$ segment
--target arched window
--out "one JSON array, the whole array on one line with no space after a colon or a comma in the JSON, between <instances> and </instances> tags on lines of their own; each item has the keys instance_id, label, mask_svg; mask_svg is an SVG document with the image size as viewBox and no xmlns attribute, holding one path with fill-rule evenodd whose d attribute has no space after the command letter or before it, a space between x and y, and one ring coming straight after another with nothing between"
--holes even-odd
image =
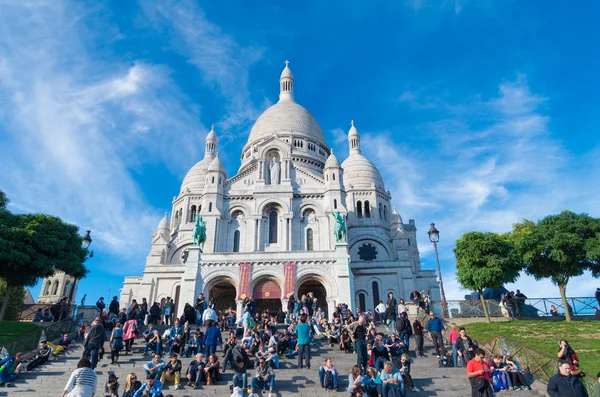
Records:
<instances>
[{"instance_id":1,"label":"arched window","mask_svg":"<svg viewBox=\"0 0 600 397\"><path fill-rule=\"evenodd\" d=\"M209 213L212 212L212 202L209 202L209 206L208 211Z\"/></svg>"},{"instance_id":2,"label":"arched window","mask_svg":"<svg viewBox=\"0 0 600 397\"><path fill-rule=\"evenodd\" d=\"M179 224L179 211L176 211L175 213L175 217L174 219L175 225Z\"/></svg>"},{"instance_id":3,"label":"arched window","mask_svg":"<svg viewBox=\"0 0 600 397\"><path fill-rule=\"evenodd\" d=\"M212 185L213 184L215 183L215 178L216 177L212 176L211 181Z\"/></svg>"},{"instance_id":4,"label":"arched window","mask_svg":"<svg viewBox=\"0 0 600 397\"><path fill-rule=\"evenodd\" d=\"M356 209L358 218L362 218L363 217L362 210L362 205L361 201L358 201L356 205Z\"/></svg>"},{"instance_id":5,"label":"arched window","mask_svg":"<svg viewBox=\"0 0 600 397\"><path fill-rule=\"evenodd\" d=\"M309 227L306 231L306 247L307 251L313 251L313 230L310 228Z\"/></svg>"},{"instance_id":6,"label":"arched window","mask_svg":"<svg viewBox=\"0 0 600 397\"><path fill-rule=\"evenodd\" d=\"M233 252L239 252L240 242L240 232L241 231L238 230L234 231L233 246Z\"/></svg>"},{"instance_id":7,"label":"arched window","mask_svg":"<svg viewBox=\"0 0 600 397\"><path fill-rule=\"evenodd\" d=\"M337 199L334 199L333 202L333 208L336 209L337 209Z\"/></svg>"},{"instance_id":8,"label":"arched window","mask_svg":"<svg viewBox=\"0 0 600 397\"><path fill-rule=\"evenodd\" d=\"M199 205L198 208L198 214L201 213L202 207L202 205Z\"/></svg>"},{"instance_id":9,"label":"arched window","mask_svg":"<svg viewBox=\"0 0 600 397\"><path fill-rule=\"evenodd\" d=\"M382 205L383 204L379 203L379 218L382 219L383 219L383 210Z\"/></svg>"},{"instance_id":10,"label":"arched window","mask_svg":"<svg viewBox=\"0 0 600 397\"><path fill-rule=\"evenodd\" d=\"M57 279L54 283L52 291L52 295L57 295L58 293L59 282Z\"/></svg>"},{"instance_id":11,"label":"arched window","mask_svg":"<svg viewBox=\"0 0 600 397\"><path fill-rule=\"evenodd\" d=\"M196 214L196 206L194 205L192 205L190 215L190 222L195 222Z\"/></svg>"},{"instance_id":12,"label":"arched window","mask_svg":"<svg viewBox=\"0 0 600 397\"><path fill-rule=\"evenodd\" d=\"M361 309L361 311L365 311L366 302L366 298L364 293L359 293L359 306Z\"/></svg>"},{"instance_id":13,"label":"arched window","mask_svg":"<svg viewBox=\"0 0 600 397\"><path fill-rule=\"evenodd\" d=\"M63 296L68 297L70 297L70 293L71 285L69 282L67 282L64 287L63 292Z\"/></svg>"},{"instance_id":14,"label":"arched window","mask_svg":"<svg viewBox=\"0 0 600 397\"><path fill-rule=\"evenodd\" d=\"M49 295L51 286L51 282L49 281L48 280L45 286L43 295Z\"/></svg>"},{"instance_id":15,"label":"arched window","mask_svg":"<svg viewBox=\"0 0 600 397\"><path fill-rule=\"evenodd\" d=\"M373 305L374 309L378 305L380 300L379 291L379 285L377 281L373 281L372 284L373 301Z\"/></svg>"},{"instance_id":16,"label":"arched window","mask_svg":"<svg viewBox=\"0 0 600 397\"><path fill-rule=\"evenodd\" d=\"M334 174L332 174L333 181L337 180L336 179L335 176L335 172Z\"/></svg>"},{"instance_id":17,"label":"arched window","mask_svg":"<svg viewBox=\"0 0 600 397\"><path fill-rule=\"evenodd\" d=\"M269 212L269 244L276 244L278 239L278 212L274 210L273 210Z\"/></svg>"},{"instance_id":18,"label":"arched window","mask_svg":"<svg viewBox=\"0 0 600 397\"><path fill-rule=\"evenodd\" d=\"M384 212L383 210L384 214L384 220L387 220L387 207L388 206L384 205Z\"/></svg>"},{"instance_id":19,"label":"arched window","mask_svg":"<svg viewBox=\"0 0 600 397\"><path fill-rule=\"evenodd\" d=\"M364 204L364 208L365 218L369 218L371 217L370 210L370 206L369 201L365 201Z\"/></svg>"}]
</instances>

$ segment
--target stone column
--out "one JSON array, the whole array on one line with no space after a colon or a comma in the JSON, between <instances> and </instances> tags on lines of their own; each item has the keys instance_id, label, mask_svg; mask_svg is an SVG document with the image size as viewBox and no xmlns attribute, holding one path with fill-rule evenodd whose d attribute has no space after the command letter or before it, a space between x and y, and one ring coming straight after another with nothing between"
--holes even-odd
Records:
<instances>
[{"instance_id":1,"label":"stone column","mask_svg":"<svg viewBox=\"0 0 600 397\"><path fill-rule=\"evenodd\" d=\"M355 295L354 286L353 274L350 268L350 258L348 250L348 244L344 242L342 243L336 243L336 261L335 270L338 282L338 302L348 304L349 308L353 311L355 310L355 304L354 299Z\"/></svg>"},{"instance_id":2,"label":"stone column","mask_svg":"<svg viewBox=\"0 0 600 397\"><path fill-rule=\"evenodd\" d=\"M179 301L182 302L182 308L185 303L194 304L196 298L203 289L203 279L201 273L201 254L199 246L193 246L188 249L188 257L185 266L185 270L180 283L181 287Z\"/></svg>"}]
</instances>

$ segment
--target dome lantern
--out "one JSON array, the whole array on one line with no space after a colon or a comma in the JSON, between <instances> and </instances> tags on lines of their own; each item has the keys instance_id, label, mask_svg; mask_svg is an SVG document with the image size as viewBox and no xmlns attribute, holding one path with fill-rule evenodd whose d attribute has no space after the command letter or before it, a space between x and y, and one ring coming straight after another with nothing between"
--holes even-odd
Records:
<instances>
[{"instance_id":1,"label":"dome lantern","mask_svg":"<svg viewBox=\"0 0 600 397\"><path fill-rule=\"evenodd\" d=\"M286 60L285 63L286 65L280 77L280 102L284 100L289 100L294 101L294 96L293 92L294 84L294 79L291 71L289 68L289 61Z\"/></svg>"},{"instance_id":2,"label":"dome lantern","mask_svg":"<svg viewBox=\"0 0 600 397\"><path fill-rule=\"evenodd\" d=\"M360 146L360 136L354 124L354 120L352 120L351 123L351 127L348 134L348 139L350 150L350 155L355 154L359 154L361 153Z\"/></svg>"},{"instance_id":3,"label":"dome lantern","mask_svg":"<svg viewBox=\"0 0 600 397\"><path fill-rule=\"evenodd\" d=\"M216 151L218 143L218 140L214 129L216 125L212 124L211 129L211 130L207 135L205 141L205 158L214 158L215 156Z\"/></svg>"}]
</instances>

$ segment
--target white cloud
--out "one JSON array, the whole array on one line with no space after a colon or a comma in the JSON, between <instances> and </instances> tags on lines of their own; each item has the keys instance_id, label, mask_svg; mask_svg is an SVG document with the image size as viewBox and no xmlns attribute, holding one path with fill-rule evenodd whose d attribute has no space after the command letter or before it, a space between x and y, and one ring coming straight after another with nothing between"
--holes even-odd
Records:
<instances>
[{"instance_id":1,"label":"white cloud","mask_svg":"<svg viewBox=\"0 0 600 397\"><path fill-rule=\"evenodd\" d=\"M132 174L132 170L142 171L143 165L151 161L167 163L174 172L182 172L189 164L189 158L198 158L201 145L196 144L196 131L200 129L195 112L180 106L183 96L170 80L168 70L143 63L124 64L101 55L97 58L91 55L88 41L91 34L85 24L86 14L78 11L78 6L53 2L4 5L0 16L0 98L4 110L0 114L0 155L2 159L0 184L10 198L14 209L52 213L93 231L95 249L118 255L125 260L146 253L148 238L163 213L148 205ZM105 270L118 272L133 271L122 266ZM108 24L106 32L116 29ZM143 268L143 263L138 263L137 270Z\"/></svg>"},{"instance_id":2,"label":"white cloud","mask_svg":"<svg viewBox=\"0 0 600 397\"><path fill-rule=\"evenodd\" d=\"M175 49L187 58L190 63L198 68L201 77L207 85L214 86L226 101L227 105L224 114L224 118L218 122L219 135L227 139L240 135L235 132L235 128L255 120L260 111L253 105L248 87L248 72L251 65L263 58L264 48L253 46L240 46L232 36L222 32L220 28L209 21L204 12L193 3L188 1L178 2L170 1L164 2L142 1L143 9L155 27L163 32L171 41Z\"/></svg>"}]
</instances>

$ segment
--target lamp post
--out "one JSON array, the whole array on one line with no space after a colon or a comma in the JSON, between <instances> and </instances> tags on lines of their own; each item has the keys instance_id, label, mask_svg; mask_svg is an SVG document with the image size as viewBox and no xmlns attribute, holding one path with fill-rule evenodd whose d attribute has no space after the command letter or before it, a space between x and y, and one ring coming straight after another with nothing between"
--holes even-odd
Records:
<instances>
[{"instance_id":1,"label":"lamp post","mask_svg":"<svg viewBox=\"0 0 600 397\"><path fill-rule=\"evenodd\" d=\"M445 318L448 318L448 306L444 290L443 283L442 275L440 265L437 244L439 241L439 231L435 227L435 223L430 223L430 229L427 234L428 234L430 240L433 244L436 256L437 267L438 271L440 287L442 304L443 310L443 314Z\"/></svg>"},{"instance_id":2,"label":"lamp post","mask_svg":"<svg viewBox=\"0 0 600 397\"><path fill-rule=\"evenodd\" d=\"M92 243L91 232L90 230L87 230L85 235L82 238L82 248L86 249L88 252L85 258L93 258L94 254L93 250L90 251L89 248ZM79 280L77 278L74 282L69 295L69 304L73 305L73 296ZM75 306L74 314L73 319L77 314L77 306Z\"/></svg>"}]
</instances>

